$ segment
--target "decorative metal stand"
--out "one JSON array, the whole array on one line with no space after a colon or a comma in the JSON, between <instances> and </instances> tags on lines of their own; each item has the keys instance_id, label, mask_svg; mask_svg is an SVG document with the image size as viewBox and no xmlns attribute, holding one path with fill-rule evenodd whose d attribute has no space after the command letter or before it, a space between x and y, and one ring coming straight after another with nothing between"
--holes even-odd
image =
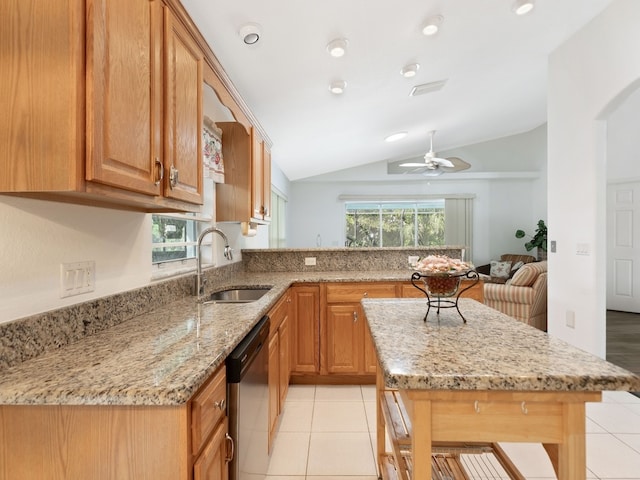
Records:
<instances>
[{"instance_id":1,"label":"decorative metal stand","mask_svg":"<svg viewBox=\"0 0 640 480\"><path fill-rule=\"evenodd\" d=\"M459 297L463 293L476 285L479 281L480 277L476 270L463 271L449 274L422 274L418 272L414 272L411 277L411 282L415 288L421 291L426 295L428 308L424 318L425 323L432 305L435 309L438 316L441 308L451 308L455 307L465 324L466 320L462 314L458 306ZM459 286L462 279L476 280L460 291ZM426 288L422 288L415 283L421 281ZM430 283L433 284L430 292Z\"/></svg>"}]
</instances>

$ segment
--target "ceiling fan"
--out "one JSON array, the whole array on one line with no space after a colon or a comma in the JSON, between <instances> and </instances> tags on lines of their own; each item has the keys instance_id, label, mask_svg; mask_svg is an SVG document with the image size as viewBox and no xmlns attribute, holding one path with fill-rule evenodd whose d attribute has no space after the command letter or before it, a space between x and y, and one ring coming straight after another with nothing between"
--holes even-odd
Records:
<instances>
[{"instance_id":1,"label":"ceiling fan","mask_svg":"<svg viewBox=\"0 0 640 480\"><path fill-rule=\"evenodd\" d=\"M400 164L399 167L414 169L410 171L406 173L420 173L425 176L437 176L449 172L454 172L470 168L470 164L457 157L453 157L443 158L437 157L433 149L433 138L435 134L435 131L430 131L430 149L424 156L424 162L405 162Z\"/></svg>"}]
</instances>

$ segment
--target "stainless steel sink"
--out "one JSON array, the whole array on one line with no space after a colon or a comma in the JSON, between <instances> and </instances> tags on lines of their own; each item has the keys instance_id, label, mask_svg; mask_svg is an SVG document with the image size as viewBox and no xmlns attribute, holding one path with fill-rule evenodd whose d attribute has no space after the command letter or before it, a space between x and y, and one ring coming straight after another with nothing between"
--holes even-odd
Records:
<instances>
[{"instance_id":1,"label":"stainless steel sink","mask_svg":"<svg viewBox=\"0 0 640 480\"><path fill-rule=\"evenodd\" d=\"M249 303L258 300L263 296L270 291L272 287L268 286L264 287L232 288L213 293L207 298L206 298L204 303Z\"/></svg>"}]
</instances>

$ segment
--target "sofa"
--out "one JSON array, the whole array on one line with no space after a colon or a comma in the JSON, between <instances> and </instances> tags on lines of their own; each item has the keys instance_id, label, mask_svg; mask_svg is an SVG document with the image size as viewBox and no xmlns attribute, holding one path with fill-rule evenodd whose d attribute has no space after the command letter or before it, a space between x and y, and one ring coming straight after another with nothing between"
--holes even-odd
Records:
<instances>
[{"instance_id":1,"label":"sofa","mask_svg":"<svg viewBox=\"0 0 640 480\"><path fill-rule=\"evenodd\" d=\"M540 262L529 262L518 268L511 278L504 283L497 283L485 282L484 287L484 304L525 323L544 331L547 331L547 261Z\"/></svg>"}]
</instances>

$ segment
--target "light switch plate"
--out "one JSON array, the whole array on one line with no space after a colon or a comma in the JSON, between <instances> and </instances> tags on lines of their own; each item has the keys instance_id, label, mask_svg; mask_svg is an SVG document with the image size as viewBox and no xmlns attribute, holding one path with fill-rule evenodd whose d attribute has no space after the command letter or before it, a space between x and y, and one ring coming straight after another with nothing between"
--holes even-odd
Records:
<instances>
[{"instance_id":1,"label":"light switch plate","mask_svg":"<svg viewBox=\"0 0 640 480\"><path fill-rule=\"evenodd\" d=\"M95 290L95 261L86 261L82 262L64 263L60 265L60 298L64 298L90 292Z\"/></svg>"}]
</instances>

